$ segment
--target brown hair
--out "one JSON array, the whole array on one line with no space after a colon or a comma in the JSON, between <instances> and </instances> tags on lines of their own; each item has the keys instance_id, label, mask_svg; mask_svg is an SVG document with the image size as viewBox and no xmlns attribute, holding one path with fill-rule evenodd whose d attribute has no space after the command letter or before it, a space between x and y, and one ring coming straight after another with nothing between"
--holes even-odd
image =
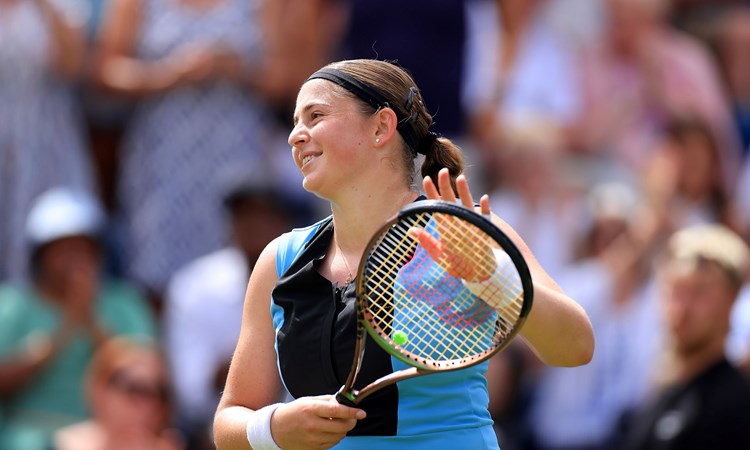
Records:
<instances>
[{"instance_id":1,"label":"brown hair","mask_svg":"<svg viewBox=\"0 0 750 450\"><path fill-rule=\"evenodd\" d=\"M433 122L433 118L427 110L419 90L410 74L402 68L390 62L370 59L358 59L341 61L329 64L325 68L335 69L345 73L378 92L387 102L387 106L394 110L397 117L401 118L399 130L404 141L403 158L408 171L408 179L410 184L414 183L414 174L412 169L418 152L426 155L421 167L422 177L430 176L437 187L437 174L443 167L448 169L455 190L455 178L464 171L462 150L450 140L444 137L431 138L429 129ZM375 108L347 90L339 88L345 95L358 99L363 106L363 112L373 114ZM411 132L420 148L411 148L404 134L403 120L407 122L407 133Z\"/></svg>"}]
</instances>

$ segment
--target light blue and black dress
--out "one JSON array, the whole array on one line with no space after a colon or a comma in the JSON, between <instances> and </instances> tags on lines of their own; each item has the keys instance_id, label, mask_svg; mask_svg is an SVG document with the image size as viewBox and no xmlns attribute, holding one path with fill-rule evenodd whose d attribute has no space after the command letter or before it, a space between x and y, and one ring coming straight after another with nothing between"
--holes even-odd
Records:
<instances>
[{"instance_id":1,"label":"light blue and black dress","mask_svg":"<svg viewBox=\"0 0 750 450\"><path fill-rule=\"evenodd\" d=\"M335 393L344 383L352 364L355 343L356 315L355 289L353 284L339 286L322 276L319 270L333 235L333 224L329 218L309 227L294 230L279 239L276 261L279 281L272 293L271 311L275 328L279 370L284 384L294 398ZM403 381L374 393L359 404L368 414L335 449L499 449L487 407L489 399L484 373L487 367L486 362L469 368L447 373L434 374ZM380 377L406 366L383 350L368 337L363 365L355 387L360 388Z\"/></svg>"}]
</instances>

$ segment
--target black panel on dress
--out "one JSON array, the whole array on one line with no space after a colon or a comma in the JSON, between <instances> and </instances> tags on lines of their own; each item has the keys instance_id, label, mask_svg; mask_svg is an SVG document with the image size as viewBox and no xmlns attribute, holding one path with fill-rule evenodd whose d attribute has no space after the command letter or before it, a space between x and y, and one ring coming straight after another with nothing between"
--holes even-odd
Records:
<instances>
[{"instance_id":1,"label":"black panel on dress","mask_svg":"<svg viewBox=\"0 0 750 450\"><path fill-rule=\"evenodd\" d=\"M280 368L286 386L295 398L335 393L344 383L352 365L356 333L356 310L355 291L353 283L339 288L321 275L318 270L332 239L333 225L329 223L312 237L307 247L283 275L272 292L275 303L284 309L284 322L277 336ZM371 435L388 436L396 434L398 417L398 389L393 385L377 392L363 401L359 406L367 412L367 418L359 422L347 435ZM360 388L379 378L392 372L391 357L367 336L365 356L356 387Z\"/></svg>"}]
</instances>

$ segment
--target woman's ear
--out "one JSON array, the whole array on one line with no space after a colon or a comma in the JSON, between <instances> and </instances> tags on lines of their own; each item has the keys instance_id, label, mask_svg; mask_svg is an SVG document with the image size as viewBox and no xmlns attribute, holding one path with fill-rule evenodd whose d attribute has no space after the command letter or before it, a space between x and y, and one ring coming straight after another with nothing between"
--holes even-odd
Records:
<instances>
[{"instance_id":1,"label":"woman's ear","mask_svg":"<svg viewBox=\"0 0 750 450\"><path fill-rule=\"evenodd\" d=\"M375 127L373 139L373 145L378 148L391 141L397 132L398 120L394 111L390 108L382 108L376 112L373 118L375 122Z\"/></svg>"}]
</instances>

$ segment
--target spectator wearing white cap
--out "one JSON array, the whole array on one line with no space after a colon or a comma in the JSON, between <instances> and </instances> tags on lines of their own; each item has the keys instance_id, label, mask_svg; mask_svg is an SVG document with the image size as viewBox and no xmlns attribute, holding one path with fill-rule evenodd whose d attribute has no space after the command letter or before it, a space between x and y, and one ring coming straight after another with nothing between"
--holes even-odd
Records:
<instances>
[{"instance_id":1,"label":"spectator wearing white cap","mask_svg":"<svg viewBox=\"0 0 750 450\"><path fill-rule=\"evenodd\" d=\"M99 237L104 225L104 214L94 199L85 193L58 186L42 194L33 203L26 224L26 235L29 243L32 279L28 285L8 284L0 286L0 396L3 418L0 428L0 448L33 450L49 448L50 433L59 427L84 419L87 415L82 386L84 371L96 347L109 337L122 334L154 336L156 328L152 311L140 293L121 281L103 279L101 275L103 261Z\"/></svg>"}]
</instances>

